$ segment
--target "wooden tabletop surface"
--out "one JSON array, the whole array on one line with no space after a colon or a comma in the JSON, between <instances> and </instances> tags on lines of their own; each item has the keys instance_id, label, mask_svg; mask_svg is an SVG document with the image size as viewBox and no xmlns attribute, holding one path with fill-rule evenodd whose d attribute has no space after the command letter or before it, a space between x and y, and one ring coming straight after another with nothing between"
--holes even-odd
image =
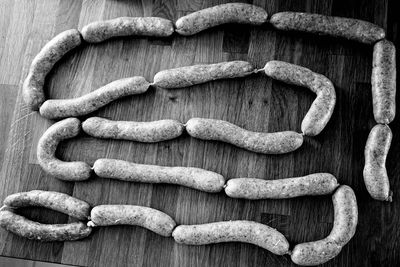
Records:
<instances>
[{"instance_id":1,"label":"wooden tabletop surface","mask_svg":"<svg viewBox=\"0 0 400 267\"><path fill-rule=\"evenodd\" d=\"M210 63L233 60L247 60L260 69L271 59L282 60L307 67L330 78L336 87L337 102L333 116L322 134L314 138L306 138L303 146L293 153L278 156L257 154L224 143L196 140L186 134L174 140L153 144L95 139L84 135L61 143L57 153L62 160L81 160L92 164L98 157L116 158L140 163L170 166L194 166L217 172L227 177L252 177L272 179L305 175L316 172L329 172L335 175L341 184L348 184L355 190L359 207L359 223L355 236L339 255L325 266L393 266L400 263L400 164L398 160L400 130L399 117L390 126L395 136L386 162L394 196L392 204L374 201L368 195L363 182L364 147L369 131L375 124L372 113L370 76L371 72L372 47L349 41L298 33L278 32L267 25L258 27L234 25L225 25L189 37L175 36L168 38L120 38L94 45L86 45L75 50L60 61L49 76L45 90L49 98L68 98L80 96L116 79L139 75L150 81L159 70L199 63ZM0 200L11 193L35 189L52 190L70 194L92 204L131 204L147 206L160 210L175 218L178 224L195 224L226 220L246 219L264 223L276 228L286 236L291 244L321 239L332 229L333 211L331 196L301 198L286 200L253 201L230 199L222 193L212 194L174 185L132 183L96 178L83 182L64 182L48 176L37 163L36 146L39 138L52 123L27 109L22 100L21 85L33 58L45 43L58 33L71 28L81 28L90 22L124 16L159 16L175 21L179 16L226 1L155 0L151 1L80 0L74 1L48 0L1 0L0 5L0 158L1 165ZM148 121L162 119L174 119L184 122L193 117L222 119L253 131L270 132L289 130L300 131L300 124L315 97L309 90L273 81L260 73L247 78L219 81L177 90L152 89L144 94L120 99L92 114L117 120ZM227 243L202 246L177 245L172 238L166 238L139 227L116 226L96 229L89 238L75 242L42 243L21 238L0 230L0 255L68 264L89 266L292 266L289 256L277 256L251 244ZM254 4L263 7L271 14L281 11L303 11L361 19L378 24L387 30L387 38L399 44L399 19L394 0L372 1L362 0L328 1L308 0L304 1L254 0ZM29 218L46 223L66 223L69 217L52 211L31 208L20 211Z\"/></svg>"}]
</instances>

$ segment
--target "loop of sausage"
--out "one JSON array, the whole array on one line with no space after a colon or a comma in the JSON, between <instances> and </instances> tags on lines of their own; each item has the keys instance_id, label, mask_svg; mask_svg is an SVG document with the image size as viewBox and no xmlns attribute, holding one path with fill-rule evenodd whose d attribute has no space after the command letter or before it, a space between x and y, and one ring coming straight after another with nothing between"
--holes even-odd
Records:
<instances>
[{"instance_id":1,"label":"loop of sausage","mask_svg":"<svg viewBox=\"0 0 400 267\"><path fill-rule=\"evenodd\" d=\"M343 246L347 244L354 235L358 221L358 209L355 195L352 189L348 186L342 184L336 191L332 197L334 209L334 225L329 235L324 239L316 241L303 243L296 245L292 251L291 258L294 263L304 266L313 266L325 263L339 254Z\"/></svg>"},{"instance_id":2,"label":"loop of sausage","mask_svg":"<svg viewBox=\"0 0 400 267\"><path fill-rule=\"evenodd\" d=\"M114 121L98 117L90 117L82 123L82 130L89 135L97 138L120 139L133 141L150 143L163 141L173 139L179 137L184 132L184 125L178 121L174 120L161 120L149 122L119 121Z\"/></svg>"},{"instance_id":3,"label":"loop of sausage","mask_svg":"<svg viewBox=\"0 0 400 267\"><path fill-rule=\"evenodd\" d=\"M10 195L5 198L3 204L11 208L18 208L23 207L36 206L48 208L68 215L81 220L85 220L88 218L90 211L90 205L86 202L66 194L52 191L33 190L28 192L21 192Z\"/></svg>"},{"instance_id":4,"label":"loop of sausage","mask_svg":"<svg viewBox=\"0 0 400 267\"><path fill-rule=\"evenodd\" d=\"M66 224L43 224L36 222L30 220L22 216L16 214L9 210L0 210L0 226L9 231L15 234L25 238L32 239L40 241L48 242L53 241L72 241L82 239L90 235L92 228L87 226L81 222L74 222Z\"/></svg>"},{"instance_id":5,"label":"loop of sausage","mask_svg":"<svg viewBox=\"0 0 400 267\"><path fill-rule=\"evenodd\" d=\"M176 27L175 31L182 35L188 36L193 35L209 28L228 23L236 23L243 24L260 25L266 22L268 17L267 13L263 8L245 3L227 3L200 10L180 18L175 23Z\"/></svg>"},{"instance_id":6,"label":"loop of sausage","mask_svg":"<svg viewBox=\"0 0 400 267\"><path fill-rule=\"evenodd\" d=\"M29 72L23 84L23 98L25 102L31 110L39 110L39 108L45 100L45 95L43 89L46 76L51 70L57 61L59 60L68 52L81 44L81 36L79 31L75 29L71 29L61 33L56 36L45 45L33 60L30 67Z\"/></svg>"},{"instance_id":7,"label":"loop of sausage","mask_svg":"<svg viewBox=\"0 0 400 267\"><path fill-rule=\"evenodd\" d=\"M173 23L169 20L157 17L120 17L110 20L93 22L83 27L81 31L82 36L85 41L91 43L98 43L113 37L126 36L143 36L166 37L172 35L174 31Z\"/></svg>"},{"instance_id":8,"label":"loop of sausage","mask_svg":"<svg viewBox=\"0 0 400 267\"><path fill-rule=\"evenodd\" d=\"M91 211L91 221L87 222L89 226L99 226L122 225L131 225L140 226L166 237L171 236L172 232L176 225L176 222L168 215L158 210L148 207L129 205L101 205L94 207Z\"/></svg>"},{"instance_id":9,"label":"loop of sausage","mask_svg":"<svg viewBox=\"0 0 400 267\"><path fill-rule=\"evenodd\" d=\"M295 132L289 131L270 133L253 132L246 130L226 121L221 120L198 118L191 118L186 124L186 131L193 137L204 140L215 140L229 143L238 147L246 149L254 152L268 154L279 154L291 152L299 148L303 142L303 136L300 134Z\"/></svg>"},{"instance_id":10,"label":"loop of sausage","mask_svg":"<svg viewBox=\"0 0 400 267\"><path fill-rule=\"evenodd\" d=\"M392 137L390 126L378 124L371 129L366 144L364 153L365 159L365 163L363 173L364 180L367 190L373 199L384 201L392 201L392 193L390 190L390 186L386 168L386 158L391 145Z\"/></svg>"},{"instance_id":11,"label":"loop of sausage","mask_svg":"<svg viewBox=\"0 0 400 267\"><path fill-rule=\"evenodd\" d=\"M396 49L393 43L387 40L383 40L376 43L373 50L373 66L371 78L373 106L374 117L377 123L388 124L394 119L396 111Z\"/></svg>"},{"instance_id":12,"label":"loop of sausage","mask_svg":"<svg viewBox=\"0 0 400 267\"><path fill-rule=\"evenodd\" d=\"M289 254L289 244L286 238L279 232L275 229L263 224L251 221L242 221L226 221L194 225L180 225L175 228L172 234L174 240L178 243L190 245L202 245L225 242L241 242L253 244L263 248L275 254L280 255Z\"/></svg>"},{"instance_id":13,"label":"loop of sausage","mask_svg":"<svg viewBox=\"0 0 400 267\"><path fill-rule=\"evenodd\" d=\"M290 63L279 61L270 61L265 65L264 70L266 75L274 79L287 83L308 88L316 94L317 96L303 120L301 126L302 131L304 135L313 136L318 135L324 128L331 118L336 102L336 96L335 89L331 81L326 77L320 74L314 72L309 69Z\"/></svg>"},{"instance_id":14,"label":"loop of sausage","mask_svg":"<svg viewBox=\"0 0 400 267\"><path fill-rule=\"evenodd\" d=\"M332 174L326 173L314 173L306 176L273 180L267 180L252 178L237 178L229 179L225 188L225 192L228 196L233 198L256 199L281 199L292 198L302 196L310 196L330 194L339 186L336 179Z\"/></svg>"},{"instance_id":15,"label":"loop of sausage","mask_svg":"<svg viewBox=\"0 0 400 267\"><path fill-rule=\"evenodd\" d=\"M249 62L243 61L231 61L227 62L223 62L212 64L202 64L182 67L160 71L154 77L153 85L163 88L170 89L187 87L215 80L233 78L248 76L254 72L254 67Z\"/></svg>"},{"instance_id":16,"label":"loop of sausage","mask_svg":"<svg viewBox=\"0 0 400 267\"><path fill-rule=\"evenodd\" d=\"M126 78L114 81L96 90L78 98L68 99L51 99L44 102L40 109L40 114L44 117L50 119L58 119L62 118L86 115L102 107L119 98L132 95L139 94L146 92L150 85L143 77L138 76L134 77Z\"/></svg>"},{"instance_id":17,"label":"loop of sausage","mask_svg":"<svg viewBox=\"0 0 400 267\"><path fill-rule=\"evenodd\" d=\"M37 156L40 166L48 173L57 178L62 180L75 181L85 180L89 178L91 174L91 168L87 163L79 161L71 162L65 162L60 160L55 157L55 152L60 141L75 137L81 132L81 122L76 118L68 118L51 125L39 140L37 148Z\"/></svg>"},{"instance_id":18,"label":"loop of sausage","mask_svg":"<svg viewBox=\"0 0 400 267\"><path fill-rule=\"evenodd\" d=\"M380 27L372 23L365 21L349 18L336 17L317 14L296 12L281 12L275 14L270 18L270 22L275 28L280 30L299 31L321 35L325 35L344 38L367 44L372 44L384 38L385 38L385 31Z\"/></svg>"},{"instance_id":19,"label":"loop of sausage","mask_svg":"<svg viewBox=\"0 0 400 267\"><path fill-rule=\"evenodd\" d=\"M97 159L93 165L93 169L97 176L104 178L108 178L134 182L157 183L163 183L176 184L211 193L222 191L225 183L225 178L221 175L213 172L198 168L188 167L169 167L153 165L138 164L121 160L111 159Z\"/></svg>"}]
</instances>

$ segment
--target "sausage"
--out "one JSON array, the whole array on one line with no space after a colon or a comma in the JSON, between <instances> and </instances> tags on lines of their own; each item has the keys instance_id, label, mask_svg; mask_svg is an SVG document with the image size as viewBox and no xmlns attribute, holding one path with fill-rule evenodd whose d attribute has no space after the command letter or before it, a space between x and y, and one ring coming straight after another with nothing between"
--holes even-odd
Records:
<instances>
[{"instance_id":1,"label":"sausage","mask_svg":"<svg viewBox=\"0 0 400 267\"><path fill-rule=\"evenodd\" d=\"M310 108L303 120L301 125L301 129L304 135L311 136L316 136L323 130L330 119L333 113L336 102L336 96L335 89L331 81L326 77L320 74L314 72L309 69L290 63L279 61L270 61L265 65L264 70L266 75L272 78L286 83L309 88L313 92L317 95Z\"/></svg>"},{"instance_id":2,"label":"sausage","mask_svg":"<svg viewBox=\"0 0 400 267\"><path fill-rule=\"evenodd\" d=\"M52 191L33 190L28 192L21 192L10 195L5 198L3 203L8 207L13 208L27 207L32 206L36 206L48 208L53 210L58 211L78 219L81 220L86 220L89 215L91 207L88 203L66 194Z\"/></svg>"},{"instance_id":3,"label":"sausage","mask_svg":"<svg viewBox=\"0 0 400 267\"><path fill-rule=\"evenodd\" d=\"M51 70L57 61L61 59L67 52L77 47L81 44L81 36L79 31L75 29L71 29L61 33L56 36L45 45L33 60L30 66L28 74L23 84L23 88L22 92L24 101L31 110L39 110L39 108L45 100L45 96L43 88L46 76Z\"/></svg>"},{"instance_id":4,"label":"sausage","mask_svg":"<svg viewBox=\"0 0 400 267\"><path fill-rule=\"evenodd\" d=\"M121 17L109 20L93 22L83 27L81 31L82 36L85 41L91 43L98 43L113 37L126 36L130 36L134 35L139 36L147 36L164 37L171 36L174 31L173 23L169 20L157 17Z\"/></svg>"},{"instance_id":5,"label":"sausage","mask_svg":"<svg viewBox=\"0 0 400 267\"><path fill-rule=\"evenodd\" d=\"M363 173L364 180L367 190L373 199L387 201L392 201L392 193L390 190L390 186L386 168L386 159L392 140L392 133L389 127L390 126L378 124L371 129L366 144L364 153L365 157L365 163Z\"/></svg>"},{"instance_id":6,"label":"sausage","mask_svg":"<svg viewBox=\"0 0 400 267\"><path fill-rule=\"evenodd\" d=\"M114 121L97 117L92 117L82 122L82 128L84 132L91 136L98 138L120 139L141 142L146 142L150 143L163 141L173 139L182 135L184 129L184 125L178 121L174 120L163 120L148 122L120 121Z\"/></svg>"},{"instance_id":7,"label":"sausage","mask_svg":"<svg viewBox=\"0 0 400 267\"><path fill-rule=\"evenodd\" d=\"M256 199L283 199L309 195L323 195L332 193L338 186L337 180L332 174L326 173L314 173L306 176L274 180L267 180L252 178L235 178L228 180L225 188L225 192L228 196L233 198Z\"/></svg>"},{"instance_id":8,"label":"sausage","mask_svg":"<svg viewBox=\"0 0 400 267\"><path fill-rule=\"evenodd\" d=\"M396 59L396 50L394 44L387 40L383 40L376 43L373 50L373 65L371 79L372 88L373 110L375 121L382 124L388 124L394 119L396 110Z\"/></svg>"},{"instance_id":9,"label":"sausage","mask_svg":"<svg viewBox=\"0 0 400 267\"><path fill-rule=\"evenodd\" d=\"M166 237L171 236L172 232L176 225L176 222L168 215L158 210L147 207L130 205L101 205L93 208L91 212L91 219L88 223L89 226L99 226L122 225L134 225L143 227L158 234Z\"/></svg>"},{"instance_id":10,"label":"sausage","mask_svg":"<svg viewBox=\"0 0 400 267\"><path fill-rule=\"evenodd\" d=\"M367 44L372 44L384 38L385 38L385 31L380 27L372 23L365 21L349 18L336 17L317 14L294 12L282 12L274 14L270 19L270 23L278 30L299 31L321 35L326 35L348 39Z\"/></svg>"},{"instance_id":11,"label":"sausage","mask_svg":"<svg viewBox=\"0 0 400 267\"><path fill-rule=\"evenodd\" d=\"M220 79L224 79L242 77L248 76L254 72L254 67L249 62L243 61L230 61L228 62L223 62L212 64L204 64L188 66L165 70L158 72L154 77L154 85L159 87L168 89L188 87L194 85Z\"/></svg>"},{"instance_id":12,"label":"sausage","mask_svg":"<svg viewBox=\"0 0 400 267\"><path fill-rule=\"evenodd\" d=\"M194 12L178 19L175 24L177 33L187 36L192 35L207 29L223 24L230 23L234 23L256 25L260 25L266 22L268 17L267 13L263 8L245 3L229 3L215 6Z\"/></svg>"},{"instance_id":13,"label":"sausage","mask_svg":"<svg viewBox=\"0 0 400 267\"><path fill-rule=\"evenodd\" d=\"M198 168L188 167L168 167L153 165L138 164L116 159L99 159L94 162L93 168L96 175L102 178L108 178L134 182L157 183L161 183L176 184L188 187L207 192L221 192L225 183L225 178L221 175L213 172Z\"/></svg>"},{"instance_id":14,"label":"sausage","mask_svg":"<svg viewBox=\"0 0 400 267\"><path fill-rule=\"evenodd\" d=\"M246 149L254 152L268 154L279 154L291 152L299 148L303 142L303 136L298 133L290 131L271 133L252 132L239 127L226 121L221 120L198 118L193 118L186 122L186 131L193 137L205 140L215 140L229 143L238 147Z\"/></svg>"},{"instance_id":15,"label":"sausage","mask_svg":"<svg viewBox=\"0 0 400 267\"><path fill-rule=\"evenodd\" d=\"M126 78L114 81L96 90L78 98L68 99L53 99L45 101L40 108L40 114L44 117L50 119L57 119L69 117L86 115L102 107L119 98L132 95L144 93L149 88L150 84L143 77L138 76L134 77Z\"/></svg>"},{"instance_id":16,"label":"sausage","mask_svg":"<svg viewBox=\"0 0 400 267\"><path fill-rule=\"evenodd\" d=\"M263 248L275 254L280 255L289 254L289 244L286 238L279 232L275 229L263 224L251 221L239 220L237 221L225 221L195 225L180 225L175 228L172 234L174 240L178 243L190 245L202 245L225 242L241 242L253 244Z\"/></svg>"},{"instance_id":17,"label":"sausage","mask_svg":"<svg viewBox=\"0 0 400 267\"><path fill-rule=\"evenodd\" d=\"M294 247L291 256L293 262L299 265L306 266L313 266L325 263L339 254L343 246L347 244L354 235L355 233L358 220L358 211L356 198L352 189L348 186L342 184L336 191L332 197L334 209L334 225L329 235L325 238L321 240L299 244Z\"/></svg>"},{"instance_id":18,"label":"sausage","mask_svg":"<svg viewBox=\"0 0 400 267\"><path fill-rule=\"evenodd\" d=\"M9 210L2 210L0 213L0 226L9 231L15 234L25 238L48 242L53 241L70 241L82 239L90 235L92 228L87 226L81 222L74 222L66 224L43 224L36 222L30 220L22 216L16 214Z\"/></svg>"},{"instance_id":19,"label":"sausage","mask_svg":"<svg viewBox=\"0 0 400 267\"><path fill-rule=\"evenodd\" d=\"M65 162L60 160L55 157L55 152L60 141L75 137L81 132L81 122L76 118L68 118L51 125L39 140L37 148L37 156L39 164L43 169L44 171L57 178L62 180L75 181L85 180L89 178L91 174L91 168L87 163L79 161L69 162Z\"/></svg>"}]
</instances>

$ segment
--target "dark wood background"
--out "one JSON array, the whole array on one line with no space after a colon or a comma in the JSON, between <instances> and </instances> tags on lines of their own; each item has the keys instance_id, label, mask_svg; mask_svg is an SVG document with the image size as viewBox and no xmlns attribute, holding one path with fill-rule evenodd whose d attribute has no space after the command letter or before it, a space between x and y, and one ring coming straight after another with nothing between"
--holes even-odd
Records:
<instances>
[{"instance_id":1,"label":"dark wood background","mask_svg":"<svg viewBox=\"0 0 400 267\"><path fill-rule=\"evenodd\" d=\"M185 135L175 140L154 144L146 144L123 141L98 140L84 135L61 144L58 151L59 157L65 160L82 160L91 164L99 157L123 159L139 163L173 166L193 166L215 171L227 177L252 177L272 179L305 175L316 172L329 172L335 175L341 184L348 184L356 191L360 215L356 235L337 257L325 266L394 266L400 264L400 166L397 156L399 152L399 118L390 124L394 137L387 164L394 196L393 203L374 202L366 192L362 176L364 147L369 131L374 125L370 82L372 47L348 41L299 33L279 32L267 25L259 27L229 25L208 30L191 37L174 36L166 39L142 38L121 38L95 45L87 45L77 49L65 57L48 77L46 92L50 98L63 98L80 96L116 79L140 75L151 81L155 73L163 69L200 63L211 63L232 60L248 60L260 69L268 60L277 59L305 66L332 79L337 93L337 103L333 117L321 135L306 139L304 144L297 152L276 156L256 154L222 143L197 140ZM0 126L0 159L1 164L0 199L11 193L35 189L54 190L70 194L93 204L133 204L153 207L169 214L180 224L195 224L226 220L244 219L262 222L278 229L294 244L324 238L332 228L333 212L330 196L279 200L251 201L230 199L222 193L211 194L173 185L155 185L124 182L93 178L86 182L73 183L56 180L42 171L36 160L36 146L39 138L52 122L27 109L22 102L21 85L33 58L45 43L58 33L71 28L81 28L89 22L123 16L158 16L174 20L185 14L226 1L158 1L137 1L89 0L66 1L37 0L27 1L1 0L0 5ZM270 132L286 130L300 131L300 124L314 98L310 91L276 82L259 74L248 78L219 81L177 90L152 89L145 94L121 99L92 114L118 120L147 121L170 118L185 122L192 117L224 119L250 130ZM96 229L90 237L79 242L45 243L30 241L0 230L0 255L85 266L293 266L288 256L277 256L253 245L236 243L195 246L178 245L170 238L164 238L140 227L117 226ZM254 0L254 4L264 7L271 14L281 11L301 11L363 19L386 28L388 39L399 45L399 17L393 1L273 0L262 1ZM22 210L27 217L46 223L67 223L68 216L42 209Z\"/></svg>"}]
</instances>

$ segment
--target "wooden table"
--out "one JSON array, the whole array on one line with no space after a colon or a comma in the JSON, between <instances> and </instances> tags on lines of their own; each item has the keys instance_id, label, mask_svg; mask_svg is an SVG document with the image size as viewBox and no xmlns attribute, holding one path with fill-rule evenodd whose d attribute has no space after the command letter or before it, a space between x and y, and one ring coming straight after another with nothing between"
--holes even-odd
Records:
<instances>
[{"instance_id":1,"label":"wooden table","mask_svg":"<svg viewBox=\"0 0 400 267\"><path fill-rule=\"evenodd\" d=\"M400 184L399 143L400 131L399 118L390 125L395 137L386 163L394 194L393 203L374 202L368 195L363 182L364 147L369 131L375 124L372 113L370 76L372 52L371 47L348 41L299 33L278 32L267 25L260 27L234 25L215 28L190 37L174 36L166 39L144 38L121 38L76 49L60 62L48 78L46 92L50 98L66 98L80 96L118 78L142 75L149 81L160 70L199 63L210 63L233 60L247 60L261 69L268 60L277 59L305 66L330 78L336 87L337 103L333 117L321 135L306 139L304 145L294 153L278 156L257 154L222 143L197 140L185 135L172 141L150 144L121 141L99 140L83 135L62 143L57 153L64 160L82 160L91 164L100 157L116 158L140 163L173 166L194 166L217 172L227 177L252 177L271 179L300 176L316 172L329 172L335 175L341 184L348 184L356 191L360 215L356 235L337 257L325 266L394 266L400 262ZM2 0L0 4L0 113L1 117L0 154L1 169L0 200L11 193L35 189L54 190L70 194L93 204L133 204L153 207L169 214L180 224L194 224L225 220L245 219L262 222L278 229L294 244L324 238L332 228L333 212L330 196L279 200L251 201L231 199L222 194L210 194L179 186L130 183L96 178L76 183L59 181L44 173L36 161L36 147L39 137L53 123L26 109L21 98L21 84L32 60L44 44L59 32L72 28L80 29L89 22L123 16L159 16L174 20L182 15L226 1L117 1L108 0L66 1L36 0L32 1ZM177 90L152 89L145 94L121 99L92 114L117 120L147 121L170 118L185 122L194 116L227 120L249 130L269 132L288 130L300 131L300 124L314 98L310 91L271 80L261 73L247 78L219 81ZM289 257L277 256L253 245L236 243L195 246L178 245L170 238L164 238L140 227L118 226L96 229L90 237L79 242L45 243L30 241L0 230L0 255L68 264L90 266L293 266ZM399 44L399 17L394 7L395 1L310 1L254 0L254 4L264 7L271 14L280 11L301 11L363 19L386 28L388 38ZM27 209L20 212L35 220L46 223L67 223L68 216L42 209Z\"/></svg>"}]
</instances>

